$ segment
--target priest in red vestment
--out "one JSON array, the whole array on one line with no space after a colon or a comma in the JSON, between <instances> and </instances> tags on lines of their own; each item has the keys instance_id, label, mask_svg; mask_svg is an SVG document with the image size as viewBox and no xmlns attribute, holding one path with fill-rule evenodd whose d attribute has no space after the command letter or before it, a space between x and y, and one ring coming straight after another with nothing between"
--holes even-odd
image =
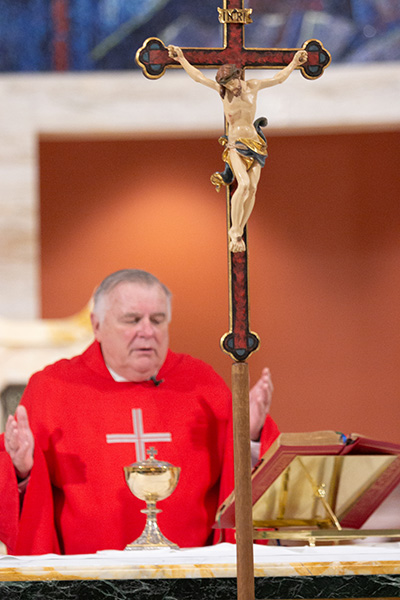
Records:
<instances>
[{"instance_id":1,"label":"priest in red vestment","mask_svg":"<svg viewBox=\"0 0 400 600\"><path fill-rule=\"evenodd\" d=\"M168 330L171 314L171 296L169 290L151 274L137 270L121 270L107 277L96 290L91 318L95 340L84 353L70 360L62 360L33 375L15 415L8 418L5 435L0 438L0 490L2 501L0 520L0 538L12 554L40 554L52 552L67 554L91 553L107 549L121 550L140 535L145 525L144 503L133 496L125 481L123 467L147 458L146 451L151 445L157 448L159 459L181 467L181 476L174 493L160 503L159 526L164 535L181 547L193 547L213 543L219 533L212 529L217 506L233 489L231 394L225 383L208 364L187 355L174 353L168 348ZM268 413L272 387L268 370L264 370L262 377L250 393L251 438L256 440L261 434L261 453L265 451L278 435L278 429Z\"/></svg>"}]
</instances>

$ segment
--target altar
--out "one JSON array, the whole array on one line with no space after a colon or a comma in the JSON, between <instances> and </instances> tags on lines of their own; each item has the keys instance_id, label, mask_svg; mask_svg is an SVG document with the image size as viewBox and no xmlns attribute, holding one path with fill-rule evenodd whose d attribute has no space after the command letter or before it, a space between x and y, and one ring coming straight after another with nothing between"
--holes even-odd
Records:
<instances>
[{"instance_id":1,"label":"altar","mask_svg":"<svg viewBox=\"0 0 400 600\"><path fill-rule=\"evenodd\" d=\"M43 597L50 600L77 599L101 599L105 598L145 600L206 600L211 599L236 600L236 545L226 543L210 547L174 550L132 551L128 552L104 551L89 555L1 556L0 561L0 596L2 600ZM398 598L400 594L400 542L372 543L363 542L351 545L317 546L302 546L254 545L255 596L257 600L300 598L308 599L319 598Z\"/></svg>"}]
</instances>

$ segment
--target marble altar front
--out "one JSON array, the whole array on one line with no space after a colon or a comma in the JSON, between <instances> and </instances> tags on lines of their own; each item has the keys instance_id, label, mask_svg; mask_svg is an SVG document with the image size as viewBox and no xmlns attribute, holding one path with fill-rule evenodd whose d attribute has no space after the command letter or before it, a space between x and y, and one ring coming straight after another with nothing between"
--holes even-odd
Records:
<instances>
[{"instance_id":1,"label":"marble altar front","mask_svg":"<svg viewBox=\"0 0 400 600\"><path fill-rule=\"evenodd\" d=\"M57 556L53 555L22 557L4 556L0 557L0 598L6 600L32 598L89 600L111 598L115 600L204 600L209 599L236 600L236 547L230 543L211 547L190 549L121 552L117 551L105 551L92 555ZM323 598L400 598L400 542L377 544L360 543L352 545L287 547L254 545L256 599Z\"/></svg>"}]
</instances>

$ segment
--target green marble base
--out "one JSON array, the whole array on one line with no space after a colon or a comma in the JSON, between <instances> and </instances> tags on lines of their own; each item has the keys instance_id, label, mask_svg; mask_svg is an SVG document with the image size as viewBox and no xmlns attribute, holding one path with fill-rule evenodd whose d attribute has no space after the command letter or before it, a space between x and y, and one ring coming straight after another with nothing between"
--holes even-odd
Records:
<instances>
[{"instance_id":1,"label":"green marble base","mask_svg":"<svg viewBox=\"0 0 400 600\"><path fill-rule=\"evenodd\" d=\"M236 600L236 578L210 578L206 579L86 580L16 581L0 582L0 600L35 600L41 598L49 600ZM352 576L259 577L255 579L255 600L278 599L311 599L322 598L326 599L373 598L400 598L400 575L358 575Z\"/></svg>"}]
</instances>

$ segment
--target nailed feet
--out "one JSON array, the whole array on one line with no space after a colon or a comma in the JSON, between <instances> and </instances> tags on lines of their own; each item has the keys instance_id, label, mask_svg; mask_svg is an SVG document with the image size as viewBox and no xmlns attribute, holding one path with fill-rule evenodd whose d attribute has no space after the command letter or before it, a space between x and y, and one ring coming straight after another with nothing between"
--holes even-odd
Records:
<instances>
[{"instance_id":1,"label":"nailed feet","mask_svg":"<svg viewBox=\"0 0 400 600\"><path fill-rule=\"evenodd\" d=\"M240 252L244 252L246 250L246 246L244 241L241 235L230 229L229 232L229 250L234 253Z\"/></svg>"}]
</instances>

